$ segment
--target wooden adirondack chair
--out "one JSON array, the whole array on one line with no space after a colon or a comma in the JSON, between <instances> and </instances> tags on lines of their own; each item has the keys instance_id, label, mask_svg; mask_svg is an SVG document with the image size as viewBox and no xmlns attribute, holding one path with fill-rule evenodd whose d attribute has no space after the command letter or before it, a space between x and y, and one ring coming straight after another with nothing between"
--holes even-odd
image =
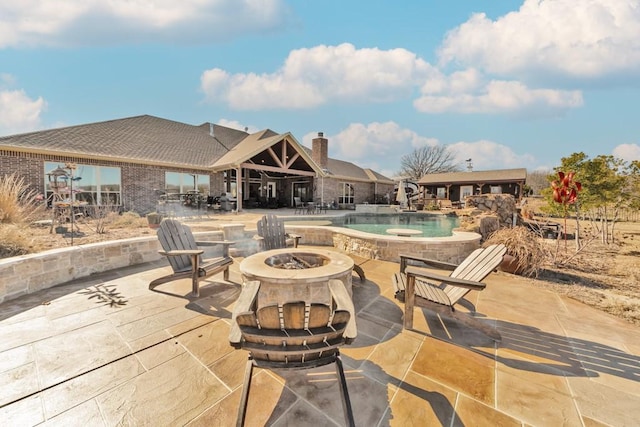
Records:
<instances>
[{"instance_id":1,"label":"wooden adirondack chair","mask_svg":"<svg viewBox=\"0 0 640 427\"><path fill-rule=\"evenodd\" d=\"M332 305L313 303L307 303L300 301L256 307L260 283L256 281L246 283L234 308L229 339L232 346L249 351L241 400L238 413L237 426L244 426L253 367L272 369L308 369L335 363L340 389L346 424L351 427L355 425L344 372L340 356L339 347L352 342L357 335L354 306L341 280L331 279L328 286L332 296Z\"/></svg>"},{"instance_id":2,"label":"wooden adirondack chair","mask_svg":"<svg viewBox=\"0 0 640 427\"><path fill-rule=\"evenodd\" d=\"M483 290L486 285L480 282L486 277L500 264L506 251L506 246L499 244L475 250L459 265L405 255L401 255L400 272L394 274L392 279L396 292L396 298L405 303L404 328L413 329L413 310L415 306L422 307L453 318L484 333L496 341L501 341L501 336L496 330L468 315L455 310L455 305L471 290ZM414 266L418 264L452 271L448 277Z\"/></svg>"},{"instance_id":3,"label":"wooden adirondack chair","mask_svg":"<svg viewBox=\"0 0 640 427\"><path fill-rule=\"evenodd\" d=\"M289 234L285 232L284 222L279 218L272 214L267 214L260 219L257 223L257 228L258 236L255 237L260 243L262 250L280 249L288 247L292 247L297 248L301 235Z\"/></svg>"},{"instance_id":4,"label":"wooden adirondack chair","mask_svg":"<svg viewBox=\"0 0 640 427\"><path fill-rule=\"evenodd\" d=\"M175 280L188 277L192 277L192 292L195 296L199 296L199 281L201 277L205 277L223 271L225 280L229 279L229 266L233 263L233 259L229 256L229 246L235 242L226 241L196 242L190 228L176 220L170 219L164 219L161 223L157 233L159 241L163 249L159 253L166 256L172 268L173 273L154 280L149 285L149 289L153 290L157 285ZM205 261L202 257L203 251L202 246L219 246L218 255Z\"/></svg>"}]
</instances>

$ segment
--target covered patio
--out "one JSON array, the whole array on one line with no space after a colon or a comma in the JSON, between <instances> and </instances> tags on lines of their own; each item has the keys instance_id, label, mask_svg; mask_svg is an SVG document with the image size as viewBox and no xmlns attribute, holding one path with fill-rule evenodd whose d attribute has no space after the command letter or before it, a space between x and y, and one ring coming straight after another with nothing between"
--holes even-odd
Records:
<instances>
[{"instance_id":1,"label":"covered patio","mask_svg":"<svg viewBox=\"0 0 640 427\"><path fill-rule=\"evenodd\" d=\"M478 332L425 311L416 311L413 331L402 330L402 306L393 297L391 275L399 264L367 259L360 264L368 280L353 279L353 297L357 314L358 337L353 345L343 347L342 353L357 426L411 425L541 425L556 426L635 425L640 417L640 332L635 326L537 286L535 281L503 273L490 274L485 291L471 293L467 299L486 322L496 325L504 340L498 345ZM239 293L240 275L236 258L228 283L219 275L203 281L199 299L188 297L192 285L187 278L164 286L165 293L148 291L148 283L170 269L161 261L105 273L1 303L0 307L0 419L11 425L167 425L234 426L247 354L228 345L232 309ZM254 378L248 406L248 425L343 425L338 386L332 366L309 371L281 372L259 370Z\"/></svg>"}]
</instances>

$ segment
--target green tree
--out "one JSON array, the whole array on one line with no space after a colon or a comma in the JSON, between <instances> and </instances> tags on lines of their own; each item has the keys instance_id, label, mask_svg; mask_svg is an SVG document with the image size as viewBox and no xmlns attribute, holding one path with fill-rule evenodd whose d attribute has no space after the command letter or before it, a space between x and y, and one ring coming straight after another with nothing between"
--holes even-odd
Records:
<instances>
[{"instance_id":1,"label":"green tree","mask_svg":"<svg viewBox=\"0 0 640 427\"><path fill-rule=\"evenodd\" d=\"M557 171L575 171L576 179L582 183L582 190L576 208L576 225L578 230L581 217L590 220L595 229L599 234L603 243L612 242L615 223L618 219L621 209L627 208L634 199L633 193L637 180L639 168L636 162L629 164L622 160L609 155L600 155L591 159L582 151L561 159L561 165L553 169ZM552 196L550 189L543 192L550 201ZM561 207L551 205L556 214ZM549 178L550 183L556 176L551 174ZM579 239L577 243L579 249Z\"/></svg>"}]
</instances>

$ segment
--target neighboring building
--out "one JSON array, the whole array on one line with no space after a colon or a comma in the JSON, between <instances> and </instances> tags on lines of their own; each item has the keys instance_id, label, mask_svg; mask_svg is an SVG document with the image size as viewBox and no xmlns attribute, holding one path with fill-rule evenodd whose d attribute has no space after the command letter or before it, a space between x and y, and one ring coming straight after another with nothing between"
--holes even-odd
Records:
<instances>
[{"instance_id":1,"label":"neighboring building","mask_svg":"<svg viewBox=\"0 0 640 427\"><path fill-rule=\"evenodd\" d=\"M492 193L493 194L511 194L518 200L522 197L522 193L526 180L527 172L525 168L513 169L443 173L427 174L418 181L419 191L427 199L434 195L439 199L446 199L456 202L464 203L465 197L469 195Z\"/></svg>"},{"instance_id":2,"label":"neighboring building","mask_svg":"<svg viewBox=\"0 0 640 427\"><path fill-rule=\"evenodd\" d=\"M143 214L154 210L159 196L168 194L181 195L196 191L205 196L217 196L224 192L237 199L237 208L260 206L293 206L293 197L330 203L336 202L342 207L373 201L376 194L383 194L393 190L393 181L373 171L360 168L353 164L328 157L328 141L321 133L313 141L313 150L302 147L290 133L278 134L268 129L253 134L209 123L195 126L145 115L135 117L9 136L0 137L0 175L16 173L23 177L28 185L47 196L51 195L49 173L59 167L76 166L73 170L75 198L91 205L114 205L125 211L133 210Z\"/></svg>"}]
</instances>

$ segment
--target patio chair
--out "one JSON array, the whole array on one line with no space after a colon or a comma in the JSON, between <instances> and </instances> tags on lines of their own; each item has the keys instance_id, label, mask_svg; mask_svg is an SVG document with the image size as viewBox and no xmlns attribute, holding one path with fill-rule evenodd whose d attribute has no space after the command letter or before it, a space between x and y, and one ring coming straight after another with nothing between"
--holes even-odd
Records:
<instances>
[{"instance_id":1,"label":"patio chair","mask_svg":"<svg viewBox=\"0 0 640 427\"><path fill-rule=\"evenodd\" d=\"M497 331L473 317L455 310L455 305L471 290L483 290L486 285L480 282L491 273L501 263L506 250L504 245L500 244L478 249L473 252L459 265L444 262L405 255L401 255L400 271L394 274L392 279L396 292L396 298L405 303L404 328L413 329L413 312L414 306L426 308L437 313L454 318L462 323L477 329L498 342L502 339ZM444 276L416 266L421 265L452 271L449 276Z\"/></svg>"},{"instance_id":2,"label":"patio chair","mask_svg":"<svg viewBox=\"0 0 640 427\"><path fill-rule=\"evenodd\" d=\"M297 213L303 214L307 213L307 207L300 197L294 197L294 207L295 209L294 214L299 214Z\"/></svg>"},{"instance_id":3,"label":"patio chair","mask_svg":"<svg viewBox=\"0 0 640 427\"><path fill-rule=\"evenodd\" d=\"M332 297L331 305L304 302L300 301L256 307L260 283L256 281L246 282L234 308L229 339L232 346L250 351L246 366L242 395L238 412L237 426L244 426L252 375L254 367L268 369L309 369L335 363L346 424L351 427L355 425L345 376L340 355L339 347L352 342L357 335L354 306L342 282L333 278L328 284Z\"/></svg>"},{"instance_id":4,"label":"patio chair","mask_svg":"<svg viewBox=\"0 0 640 427\"><path fill-rule=\"evenodd\" d=\"M163 249L159 253L166 256L172 268L173 273L154 280L148 285L150 290L163 283L183 278L192 277L192 292L195 297L199 296L199 281L201 277L206 277L223 271L225 280L229 279L229 266L233 263L233 259L229 256L229 246L235 242L227 241L210 241L196 242L190 228L176 220L170 219L164 219L161 223L157 233L159 241ZM215 257L205 260L201 257L205 250L199 248L203 246L216 246L220 248Z\"/></svg>"},{"instance_id":5,"label":"patio chair","mask_svg":"<svg viewBox=\"0 0 640 427\"><path fill-rule=\"evenodd\" d=\"M262 250L280 249L288 247L292 247L297 248L301 236L299 235L286 233L283 220L272 214L266 214L257 223L257 229L258 235L254 238L259 241Z\"/></svg>"}]
</instances>

